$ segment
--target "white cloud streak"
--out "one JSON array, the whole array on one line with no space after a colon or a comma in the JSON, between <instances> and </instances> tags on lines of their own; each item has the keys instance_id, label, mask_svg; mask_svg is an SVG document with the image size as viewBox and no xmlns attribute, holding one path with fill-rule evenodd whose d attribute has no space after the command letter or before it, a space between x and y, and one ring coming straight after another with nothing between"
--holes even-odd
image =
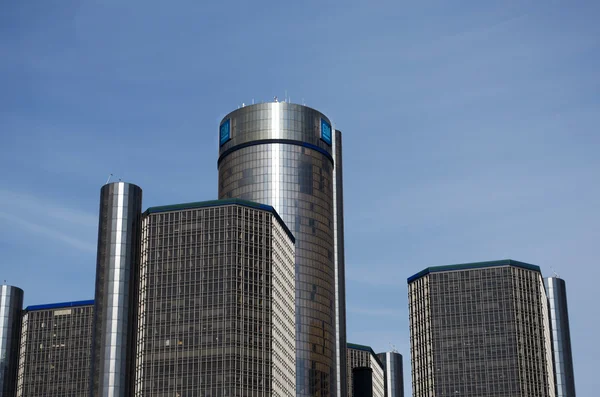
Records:
<instances>
[{"instance_id":1,"label":"white cloud streak","mask_svg":"<svg viewBox=\"0 0 600 397\"><path fill-rule=\"evenodd\" d=\"M93 240L81 237L92 236L97 229L97 217L82 211L70 209L53 203L45 199L41 199L32 195L0 189L0 207L5 208L12 208L11 212L0 212L0 220L29 232L48 237L82 251L89 252L96 252L96 246Z\"/></svg>"}]
</instances>

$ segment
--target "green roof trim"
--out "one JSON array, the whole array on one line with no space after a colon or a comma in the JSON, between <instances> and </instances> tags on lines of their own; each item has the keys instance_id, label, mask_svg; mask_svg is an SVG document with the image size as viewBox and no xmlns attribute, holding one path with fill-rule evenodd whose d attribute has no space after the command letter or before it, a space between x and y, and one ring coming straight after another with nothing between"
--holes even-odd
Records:
<instances>
[{"instance_id":1,"label":"green roof trim","mask_svg":"<svg viewBox=\"0 0 600 397\"><path fill-rule=\"evenodd\" d=\"M378 363L382 369L384 368L383 364L377 355L370 346L362 345L351 343L347 343L347 349L351 349L365 351L370 353Z\"/></svg>"},{"instance_id":2,"label":"green roof trim","mask_svg":"<svg viewBox=\"0 0 600 397\"><path fill-rule=\"evenodd\" d=\"M295 242L295 238L292 233L278 213L272 206L251 201L239 199L222 199L220 200L212 200L206 201L185 203L169 205L150 207L142 214L145 217L152 214L178 211L222 206L233 205L237 205L270 212L273 214L294 244Z\"/></svg>"},{"instance_id":3,"label":"green roof trim","mask_svg":"<svg viewBox=\"0 0 600 397\"><path fill-rule=\"evenodd\" d=\"M415 274L407 279L408 284L428 274L433 273L454 271L478 269L483 268L506 266L512 266L534 271L541 273L540 267L535 265L508 259L501 260L482 262L448 265L443 266L429 267Z\"/></svg>"}]
</instances>

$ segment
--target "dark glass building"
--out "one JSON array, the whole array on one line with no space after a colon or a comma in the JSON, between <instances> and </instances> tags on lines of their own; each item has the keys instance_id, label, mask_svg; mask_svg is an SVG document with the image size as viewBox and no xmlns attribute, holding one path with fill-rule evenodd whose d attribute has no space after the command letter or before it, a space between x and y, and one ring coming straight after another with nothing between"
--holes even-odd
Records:
<instances>
[{"instance_id":1,"label":"dark glass building","mask_svg":"<svg viewBox=\"0 0 600 397\"><path fill-rule=\"evenodd\" d=\"M16 390L17 367L21 322L21 313L23 306L23 290L14 286L4 285L0 285L0 397L7 396L13 397Z\"/></svg>"},{"instance_id":2,"label":"dark glass building","mask_svg":"<svg viewBox=\"0 0 600 397\"><path fill-rule=\"evenodd\" d=\"M347 373L349 374L347 394L348 397L360 397L366 395L370 397L385 397L384 371L384 367L378 356L374 352L371 347L362 345L347 343ZM355 391L359 391L359 395L354 395ZM358 373L359 379L354 378Z\"/></svg>"},{"instance_id":3,"label":"dark glass building","mask_svg":"<svg viewBox=\"0 0 600 397\"><path fill-rule=\"evenodd\" d=\"M553 359L555 375L556 397L576 397L575 388L573 361L571 347L566 285L564 280L558 277L549 277L544 280L549 301Z\"/></svg>"},{"instance_id":4,"label":"dark glass building","mask_svg":"<svg viewBox=\"0 0 600 397\"><path fill-rule=\"evenodd\" d=\"M89 384L93 310L93 300L33 306L28 307L23 311L20 350L18 363L18 378L17 397L87 397L89 393Z\"/></svg>"},{"instance_id":5,"label":"dark glass building","mask_svg":"<svg viewBox=\"0 0 600 397\"><path fill-rule=\"evenodd\" d=\"M90 396L94 396L131 397L133 381L132 377L135 358L135 333L137 329L137 307L139 272L141 215L142 209L142 191L138 186L121 181L104 185L101 189L99 217L98 246L96 273L94 317Z\"/></svg>"},{"instance_id":6,"label":"dark glass building","mask_svg":"<svg viewBox=\"0 0 600 397\"><path fill-rule=\"evenodd\" d=\"M353 367L352 370L352 395L355 397L373 397L373 369L369 367Z\"/></svg>"},{"instance_id":7,"label":"dark glass building","mask_svg":"<svg viewBox=\"0 0 600 397\"><path fill-rule=\"evenodd\" d=\"M403 359L402 355L395 351L376 354L377 355L383 366L384 371L385 397L404 397L403 365Z\"/></svg>"},{"instance_id":8,"label":"dark glass building","mask_svg":"<svg viewBox=\"0 0 600 397\"><path fill-rule=\"evenodd\" d=\"M296 104L273 102L243 107L225 116L220 125L220 146L218 163L219 181L219 199L238 198L272 205L296 237L296 312L297 396L342 397L346 388L346 355L344 265L343 206L341 133L333 128L330 120L317 110Z\"/></svg>"},{"instance_id":9,"label":"dark glass building","mask_svg":"<svg viewBox=\"0 0 600 397\"><path fill-rule=\"evenodd\" d=\"M413 397L449 396L480 397L543 397L554 396L554 384L550 338L548 323L548 301L539 267L511 260L496 261L427 268L408 279Z\"/></svg>"},{"instance_id":10,"label":"dark glass building","mask_svg":"<svg viewBox=\"0 0 600 397\"><path fill-rule=\"evenodd\" d=\"M242 200L230 199L150 208L143 214L139 312L135 396L224 397L295 396L295 326L294 237L272 207Z\"/></svg>"}]
</instances>

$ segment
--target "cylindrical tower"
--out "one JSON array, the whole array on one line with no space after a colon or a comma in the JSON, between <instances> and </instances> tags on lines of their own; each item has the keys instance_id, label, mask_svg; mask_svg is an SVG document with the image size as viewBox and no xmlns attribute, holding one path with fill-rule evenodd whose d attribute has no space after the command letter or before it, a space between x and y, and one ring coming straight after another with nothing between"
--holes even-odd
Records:
<instances>
[{"instance_id":1,"label":"cylindrical tower","mask_svg":"<svg viewBox=\"0 0 600 397\"><path fill-rule=\"evenodd\" d=\"M121 182L106 184L101 188L94 313L94 327L90 383L90 396L95 397L129 397L132 393L132 380L135 357L135 345L134 341L137 319L140 237L142 204L142 190L137 185Z\"/></svg>"},{"instance_id":2,"label":"cylindrical tower","mask_svg":"<svg viewBox=\"0 0 600 397\"><path fill-rule=\"evenodd\" d=\"M558 277L550 277L544 279L546 287L549 304L549 320L553 348L552 351L554 367L556 397L575 397L575 387L573 362L571 346L566 287L565 281Z\"/></svg>"},{"instance_id":3,"label":"cylindrical tower","mask_svg":"<svg viewBox=\"0 0 600 397\"><path fill-rule=\"evenodd\" d=\"M23 290L14 286L2 285L0 287L0 396L11 396L15 395L19 348L21 317L23 302Z\"/></svg>"},{"instance_id":4,"label":"cylindrical tower","mask_svg":"<svg viewBox=\"0 0 600 397\"><path fill-rule=\"evenodd\" d=\"M345 300L335 296L341 290L336 284L336 237L344 239L337 229L336 209L341 208L334 201L335 166L334 135L330 120L318 111L304 106L282 102L272 102L243 107L227 115L220 124L220 146L218 163L219 177L219 199L240 198L270 205L279 213L296 238L296 312L297 396L336 397L338 388L339 352L336 347L342 327L345 335L345 323L336 319L336 303Z\"/></svg>"},{"instance_id":5,"label":"cylindrical tower","mask_svg":"<svg viewBox=\"0 0 600 397\"><path fill-rule=\"evenodd\" d=\"M402 355L394 351L381 353L377 354L377 355L383 365L385 381L385 397L404 397L403 365Z\"/></svg>"}]
</instances>

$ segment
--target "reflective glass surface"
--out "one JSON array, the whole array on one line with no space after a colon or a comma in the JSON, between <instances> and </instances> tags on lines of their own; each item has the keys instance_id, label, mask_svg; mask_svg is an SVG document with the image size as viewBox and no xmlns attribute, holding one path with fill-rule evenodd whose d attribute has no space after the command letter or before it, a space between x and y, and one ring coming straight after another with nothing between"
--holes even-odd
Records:
<instances>
[{"instance_id":1,"label":"reflective glass surface","mask_svg":"<svg viewBox=\"0 0 600 397\"><path fill-rule=\"evenodd\" d=\"M142 191L137 185L121 182L115 182L103 186L101 190L95 294L93 348L91 371L91 396L130 397L133 382L129 380L133 372L135 331L137 327L137 287L139 267L140 237L142 202Z\"/></svg>"},{"instance_id":2,"label":"reflective glass surface","mask_svg":"<svg viewBox=\"0 0 600 397\"><path fill-rule=\"evenodd\" d=\"M334 167L332 147L321 139L321 119L331 122L318 111L307 107L285 103L266 103L242 108L227 115L225 119L231 119L231 139L220 148L219 169L219 198L241 198L273 206L296 237L296 316L297 396L335 396L337 391L336 340L339 336L336 329L336 302L334 232L335 227L334 208Z\"/></svg>"},{"instance_id":3,"label":"reflective glass surface","mask_svg":"<svg viewBox=\"0 0 600 397\"><path fill-rule=\"evenodd\" d=\"M13 396L16 389L16 381L21 319L21 313L23 302L23 290L16 287L5 285L0 285L0 396Z\"/></svg>"},{"instance_id":4,"label":"reflective glass surface","mask_svg":"<svg viewBox=\"0 0 600 397\"><path fill-rule=\"evenodd\" d=\"M554 373L555 377L556 397L575 397L575 386L569 322L566 287L565 281L557 277L545 278L545 284L549 302L550 322L553 350Z\"/></svg>"},{"instance_id":5,"label":"reflective glass surface","mask_svg":"<svg viewBox=\"0 0 600 397\"><path fill-rule=\"evenodd\" d=\"M554 396L551 368L549 336L547 328L547 307L543 281L539 272L512 266L497 266L471 270L436 272L416 279L409 283L409 304L413 397L443 396L490 397L543 397Z\"/></svg>"},{"instance_id":6,"label":"reflective glass surface","mask_svg":"<svg viewBox=\"0 0 600 397\"><path fill-rule=\"evenodd\" d=\"M136 396L223 397L282 396L294 397L295 387L294 270L294 244L272 212L236 205L204 207L148 214L143 221L140 302L140 324L137 345Z\"/></svg>"},{"instance_id":7,"label":"reflective glass surface","mask_svg":"<svg viewBox=\"0 0 600 397\"><path fill-rule=\"evenodd\" d=\"M17 397L84 397L89 395L89 384L93 310L93 305L84 305L40 310L32 310L25 313L23 319L19 365Z\"/></svg>"}]
</instances>

